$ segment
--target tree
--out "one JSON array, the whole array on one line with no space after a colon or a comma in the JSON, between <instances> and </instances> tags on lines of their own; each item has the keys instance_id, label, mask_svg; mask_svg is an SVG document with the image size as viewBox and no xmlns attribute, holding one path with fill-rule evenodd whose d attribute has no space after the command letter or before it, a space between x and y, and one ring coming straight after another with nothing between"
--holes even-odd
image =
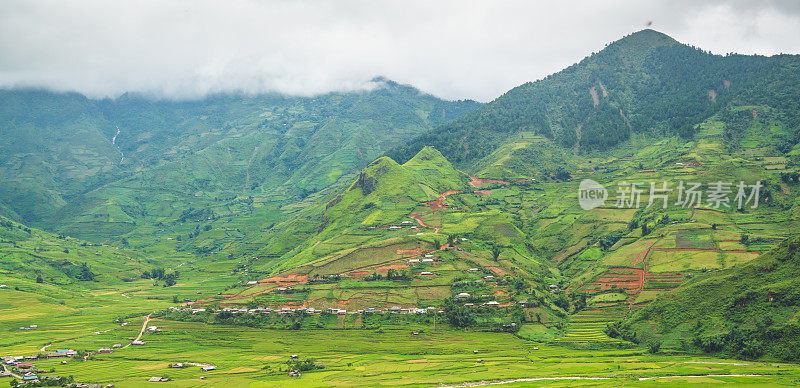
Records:
<instances>
[{"instance_id":1,"label":"tree","mask_svg":"<svg viewBox=\"0 0 800 388\"><path fill-rule=\"evenodd\" d=\"M495 244L493 244L492 247L492 254L493 258L495 261L498 260L499 257L502 251L501 247Z\"/></svg>"},{"instance_id":2,"label":"tree","mask_svg":"<svg viewBox=\"0 0 800 388\"><path fill-rule=\"evenodd\" d=\"M451 325L455 327L468 327L473 325L477 322L471 310L464 306L456 304L453 300L447 300L445 303L445 315Z\"/></svg>"},{"instance_id":3,"label":"tree","mask_svg":"<svg viewBox=\"0 0 800 388\"><path fill-rule=\"evenodd\" d=\"M36 279L36 283L40 283L40 284L44 282L43 277L39 274Z\"/></svg>"},{"instance_id":4,"label":"tree","mask_svg":"<svg viewBox=\"0 0 800 388\"><path fill-rule=\"evenodd\" d=\"M652 354L656 354L660 351L661 343L660 341L653 339L647 343L648 352Z\"/></svg>"}]
</instances>

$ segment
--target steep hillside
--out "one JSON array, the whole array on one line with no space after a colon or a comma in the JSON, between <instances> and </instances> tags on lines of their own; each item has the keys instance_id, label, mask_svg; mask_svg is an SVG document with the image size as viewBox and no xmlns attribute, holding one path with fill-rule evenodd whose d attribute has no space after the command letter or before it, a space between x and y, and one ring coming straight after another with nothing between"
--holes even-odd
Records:
<instances>
[{"instance_id":1,"label":"steep hillside","mask_svg":"<svg viewBox=\"0 0 800 388\"><path fill-rule=\"evenodd\" d=\"M3 264L0 282L10 286L40 284L60 287L73 286L76 290L110 285L140 278L142 271L148 271L153 268L178 264L177 259L148 257L135 251L90 243L65 236L53 234L0 218L0 260Z\"/></svg>"},{"instance_id":2,"label":"steep hillside","mask_svg":"<svg viewBox=\"0 0 800 388\"><path fill-rule=\"evenodd\" d=\"M770 57L735 55L719 56L679 43L667 36L652 30L642 30L610 44L602 50L559 72L537 81L521 85L464 117L418 137L407 145L392 150L387 154L398 161L408 159L423 145L433 145L456 165L472 170L475 162L488 156L502 145L519 139L519 133L542 137L573 153L583 153L607 149L640 134L691 138L696 131L696 125L733 103L740 105L761 105L770 107L784 116L789 128L796 129L800 123L798 108L800 56L782 55ZM788 148L798 140L793 136L787 139Z\"/></svg>"},{"instance_id":3,"label":"steep hillside","mask_svg":"<svg viewBox=\"0 0 800 388\"><path fill-rule=\"evenodd\" d=\"M354 173L388 149L437 125L469 112L479 104L471 101L448 102L420 92L414 88L379 78L373 81L374 89L367 91L329 94L315 97L290 97L278 95L217 95L194 101L163 101L135 95L124 95L118 99L97 101L78 95L26 90L5 90L1 92L4 103L0 109L0 134L9 141L0 146L0 171L7 181L0 191L0 213L25 222L74 235L98 240L130 231L149 218L174 219L190 207L207 206L238 195L259 195L304 196L335 183L341 177ZM166 199L176 206L164 208Z\"/></svg>"},{"instance_id":4,"label":"steep hillside","mask_svg":"<svg viewBox=\"0 0 800 388\"><path fill-rule=\"evenodd\" d=\"M288 234L298 237L298 229L307 230L305 240L296 247L273 243L267 253L284 255L281 260L269 265L286 269L311 261L344 248L348 248L398 235L406 235L410 232L435 231L438 227L426 227L410 216L416 209L440 206L447 195L463 190L467 187L468 176L456 170L436 149L426 147L406 164L400 165L386 157L381 157L362 170L349 186L332 197L320 197L315 205L272 228L279 235L268 237L271 241L282 242L285 238L280 236ZM310 218L318 220L302 228L299 223ZM406 231L400 232L389 227L401 225L404 220ZM346 235L358 235L353 242L347 242ZM288 248L294 248L287 255L280 251ZM411 224L422 228L414 230L407 228Z\"/></svg>"},{"instance_id":5,"label":"steep hillside","mask_svg":"<svg viewBox=\"0 0 800 388\"><path fill-rule=\"evenodd\" d=\"M0 136L3 140L0 144L0 175L4 183L0 186L0 214L31 222L41 221L66 203L69 198L89 187L98 185L118 170L122 155L110 140L113 135L113 124L106 119L95 103L78 94L58 94L42 91L18 91L0 90Z\"/></svg>"},{"instance_id":6,"label":"steep hillside","mask_svg":"<svg viewBox=\"0 0 800 388\"><path fill-rule=\"evenodd\" d=\"M744 358L758 358L763 355L795 362L800 356L800 281L797 274L800 270L800 237L792 237L769 252L746 264L691 281L669 293L664 294L645 307L635 312L620 325L612 326L614 333L644 342L656 340L663 341L666 345L700 349L712 353L721 353Z\"/></svg>"}]
</instances>

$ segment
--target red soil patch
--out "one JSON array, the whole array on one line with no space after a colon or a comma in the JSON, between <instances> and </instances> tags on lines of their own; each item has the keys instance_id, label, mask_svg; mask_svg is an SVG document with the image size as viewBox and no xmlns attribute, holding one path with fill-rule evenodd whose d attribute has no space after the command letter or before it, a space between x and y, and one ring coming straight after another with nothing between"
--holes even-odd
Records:
<instances>
[{"instance_id":1,"label":"red soil patch","mask_svg":"<svg viewBox=\"0 0 800 388\"><path fill-rule=\"evenodd\" d=\"M593 104L596 108L599 104L599 97L597 92L596 87L592 86L589 90L589 92L593 101Z\"/></svg>"},{"instance_id":2,"label":"red soil patch","mask_svg":"<svg viewBox=\"0 0 800 388\"><path fill-rule=\"evenodd\" d=\"M348 275L348 276L356 278L362 278L370 275L370 273L366 271L356 271L354 272L350 272Z\"/></svg>"},{"instance_id":3,"label":"red soil patch","mask_svg":"<svg viewBox=\"0 0 800 388\"><path fill-rule=\"evenodd\" d=\"M472 186L477 188L487 184L497 183L500 184L509 185L510 183L511 182L501 180L482 178L478 178L471 176L470 175L471 181L468 183Z\"/></svg>"},{"instance_id":4,"label":"red soil patch","mask_svg":"<svg viewBox=\"0 0 800 388\"><path fill-rule=\"evenodd\" d=\"M491 190L477 190L473 192L477 195L481 195L486 196L491 195Z\"/></svg>"},{"instance_id":5,"label":"red soil patch","mask_svg":"<svg viewBox=\"0 0 800 388\"><path fill-rule=\"evenodd\" d=\"M504 268L492 266L487 266L486 269L488 269L492 272L497 276L503 276L511 274L506 270Z\"/></svg>"},{"instance_id":6,"label":"red soil patch","mask_svg":"<svg viewBox=\"0 0 800 388\"><path fill-rule=\"evenodd\" d=\"M396 252L399 255L418 255L422 253L422 248L416 248L414 249L397 249Z\"/></svg>"},{"instance_id":7,"label":"red soil patch","mask_svg":"<svg viewBox=\"0 0 800 388\"><path fill-rule=\"evenodd\" d=\"M625 290L629 294L637 294L642 291L644 284L646 271L642 269L626 268L614 268L597 277L585 286L592 288L582 288L581 291L590 292L604 290L608 290L614 288Z\"/></svg>"},{"instance_id":8,"label":"red soil patch","mask_svg":"<svg viewBox=\"0 0 800 388\"><path fill-rule=\"evenodd\" d=\"M446 209L447 207L444 203L445 200L447 196L460 192L460 190L448 190L441 194L436 200L429 202L428 203L431 209Z\"/></svg>"},{"instance_id":9,"label":"red soil patch","mask_svg":"<svg viewBox=\"0 0 800 388\"><path fill-rule=\"evenodd\" d=\"M374 268L377 273L385 274L388 273L389 269L399 270L407 268L409 266L406 264L389 264L391 265L386 265Z\"/></svg>"},{"instance_id":10,"label":"red soil patch","mask_svg":"<svg viewBox=\"0 0 800 388\"><path fill-rule=\"evenodd\" d=\"M604 97L608 97L608 93L603 84L601 83L603 82L598 82L599 85L602 91L603 98Z\"/></svg>"},{"instance_id":11,"label":"red soil patch","mask_svg":"<svg viewBox=\"0 0 800 388\"><path fill-rule=\"evenodd\" d=\"M288 274L281 276L274 276L261 280L260 283L278 283L282 284L289 283L307 283L308 276L304 274Z\"/></svg>"}]
</instances>

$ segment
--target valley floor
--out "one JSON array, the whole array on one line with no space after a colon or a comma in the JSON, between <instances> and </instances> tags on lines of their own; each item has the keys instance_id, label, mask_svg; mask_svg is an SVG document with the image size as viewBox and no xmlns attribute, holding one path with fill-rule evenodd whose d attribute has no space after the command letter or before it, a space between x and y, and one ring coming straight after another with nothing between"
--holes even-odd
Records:
<instances>
[{"instance_id":1,"label":"valley floor","mask_svg":"<svg viewBox=\"0 0 800 388\"><path fill-rule=\"evenodd\" d=\"M86 360L69 359L65 365L62 358L34 361L35 368L50 371L42 375L74 376L77 382L111 384L120 387L140 387L152 377L166 377L171 380L161 385L182 387L205 386L255 386L259 387L308 386L479 386L483 385L524 386L536 385L561 386L644 386L698 383L733 383L739 385L794 384L800 377L800 366L791 364L739 361L680 354L652 355L641 349L624 349L590 350L548 345L522 339L512 334L453 330L445 328L398 326L374 330L266 330L243 327L151 319L145 326L157 326L160 331L155 334L145 330L142 339L147 345L118 349L109 354L94 354ZM53 325L58 331L43 326L37 333L12 334L13 341L3 340L2 355L12 351L25 355L36 352L50 334L60 339L50 349L95 349L117 343L125 344L138 334L145 323L144 316L132 318L123 326L92 321L91 315L85 328L77 323L70 329ZM287 362L291 355L297 355L300 361L310 359L325 368L301 373L302 377L289 377ZM216 365L214 371L202 371L201 366ZM185 368L169 368L174 363L184 363Z\"/></svg>"}]
</instances>

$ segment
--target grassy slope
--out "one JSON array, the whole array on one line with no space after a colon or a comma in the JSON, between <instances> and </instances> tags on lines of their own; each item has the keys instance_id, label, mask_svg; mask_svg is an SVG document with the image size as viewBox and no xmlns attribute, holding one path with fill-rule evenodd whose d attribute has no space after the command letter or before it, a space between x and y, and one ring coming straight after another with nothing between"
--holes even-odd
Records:
<instances>
[{"instance_id":1,"label":"grassy slope","mask_svg":"<svg viewBox=\"0 0 800 388\"><path fill-rule=\"evenodd\" d=\"M659 297L624 321L624 330L635 331L639 340L652 337L663 338L669 345L677 345L682 341L688 346L696 346L712 352L720 352L747 358L757 358L763 354L788 360L797 360L800 355L797 350L800 339L800 313L798 291L800 284L797 274L800 267L800 237L792 237L774 249L748 263L695 280Z\"/></svg>"}]
</instances>

